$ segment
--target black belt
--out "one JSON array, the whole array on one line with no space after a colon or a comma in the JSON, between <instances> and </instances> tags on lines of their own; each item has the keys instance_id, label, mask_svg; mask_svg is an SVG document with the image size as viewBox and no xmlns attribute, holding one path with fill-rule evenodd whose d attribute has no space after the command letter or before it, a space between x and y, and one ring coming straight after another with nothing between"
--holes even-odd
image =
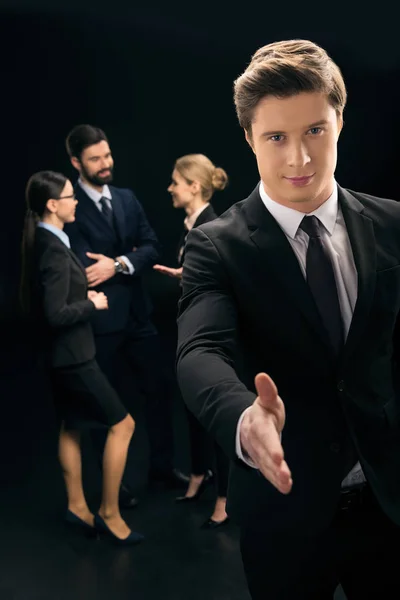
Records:
<instances>
[{"instance_id":1,"label":"black belt","mask_svg":"<svg viewBox=\"0 0 400 600\"><path fill-rule=\"evenodd\" d=\"M358 507L362 506L371 501L372 496L369 485L365 481L361 484L350 488L345 488L341 490L338 508L344 511L350 511Z\"/></svg>"}]
</instances>

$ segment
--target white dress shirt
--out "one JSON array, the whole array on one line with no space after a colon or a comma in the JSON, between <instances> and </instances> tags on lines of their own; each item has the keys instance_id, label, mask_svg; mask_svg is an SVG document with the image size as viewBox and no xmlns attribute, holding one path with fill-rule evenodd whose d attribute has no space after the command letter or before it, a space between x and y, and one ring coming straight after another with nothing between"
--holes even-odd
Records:
<instances>
[{"instance_id":1,"label":"white dress shirt","mask_svg":"<svg viewBox=\"0 0 400 600\"><path fill-rule=\"evenodd\" d=\"M184 225L188 233L192 229L197 219L202 212L209 206L210 206L210 203L206 203L191 215L186 217L184 220ZM185 244L185 240L184 242L180 249L179 248L178 257L178 262L180 263L184 250ZM185 239L186 241L186 237L185 235Z\"/></svg>"},{"instance_id":2,"label":"white dress shirt","mask_svg":"<svg viewBox=\"0 0 400 600\"><path fill-rule=\"evenodd\" d=\"M77 182L80 186L94 203L98 210L102 213L102 207L100 203L101 198L105 198L108 205L111 210L113 210L111 201L112 197L110 190L108 185L104 185L101 193L85 183L80 177ZM126 256L122 255L120 257L124 262L128 268L128 272L124 271L122 272L127 275L132 275L135 271L134 267L129 259Z\"/></svg>"},{"instance_id":3,"label":"white dress shirt","mask_svg":"<svg viewBox=\"0 0 400 600\"><path fill-rule=\"evenodd\" d=\"M306 214L273 201L265 192L262 182L260 182L259 192L264 205L277 222L286 236L298 260L302 273L306 278L306 259L309 237L299 226L304 216L316 215L322 225L322 239L331 259L336 283L344 330L345 339L347 338L357 298L358 286L358 279L352 249L341 209L338 203L338 189L335 183L332 195L317 209L311 213ZM341 484L347 487L366 480L358 462ZM238 457L251 467L255 468L254 463L243 455L240 440L240 426L246 411L244 411L239 419L236 438L236 450Z\"/></svg>"},{"instance_id":4,"label":"white dress shirt","mask_svg":"<svg viewBox=\"0 0 400 600\"><path fill-rule=\"evenodd\" d=\"M199 216L210 204L211 203L206 203L191 215L186 217L184 221L184 225L189 232L193 227L196 221Z\"/></svg>"}]
</instances>

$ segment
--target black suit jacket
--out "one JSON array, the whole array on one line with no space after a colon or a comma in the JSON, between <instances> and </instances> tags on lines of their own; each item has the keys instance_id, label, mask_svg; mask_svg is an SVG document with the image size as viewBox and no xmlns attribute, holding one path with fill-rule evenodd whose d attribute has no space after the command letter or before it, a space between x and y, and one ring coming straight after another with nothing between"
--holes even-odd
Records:
<instances>
[{"instance_id":1,"label":"black suit jacket","mask_svg":"<svg viewBox=\"0 0 400 600\"><path fill-rule=\"evenodd\" d=\"M131 191L110 186L114 219L113 228L78 183L75 186L75 193L78 200L75 223L65 225L65 231L69 236L72 248L85 267L95 262L87 257L86 252L98 253L113 258L124 255L130 260L135 270L133 275L117 274L95 289L105 293L108 299L109 310L105 311L96 311L92 321L95 334L100 334L121 331L127 328L128 324L132 327L135 323L142 324L147 322L152 309L150 299L143 286L142 274L156 263L159 253L159 245L155 234L148 222L141 205Z\"/></svg>"},{"instance_id":2,"label":"black suit jacket","mask_svg":"<svg viewBox=\"0 0 400 600\"><path fill-rule=\"evenodd\" d=\"M49 231L42 228L37 228L35 236L34 255L34 304L37 317L37 327L36 334L38 345L46 354L48 363L54 367L63 367L82 363L95 358L95 345L90 320L95 310L94 303L87 299L87 288L86 275L83 267L78 259L56 235Z\"/></svg>"},{"instance_id":3,"label":"black suit jacket","mask_svg":"<svg viewBox=\"0 0 400 600\"><path fill-rule=\"evenodd\" d=\"M396 359L393 337L400 305L400 205L395 202L339 188L339 199L351 243L358 275L358 297L347 341L339 360L333 357L297 259L284 233L262 203L257 188L248 199L235 205L218 219L191 232L188 237L178 322L179 335L177 369L180 387L186 403L235 463L231 478L227 510L240 522L264 522L267 527L316 530L327 525L335 511L342 481L349 467L349 450L353 444L366 476L385 512L400 525L400 438ZM235 448L236 429L240 415L255 399L254 376L263 371L270 373L285 404L287 417L282 439L285 456L293 475L293 489L287 497L281 494L256 471L237 459Z\"/></svg>"},{"instance_id":4,"label":"black suit jacket","mask_svg":"<svg viewBox=\"0 0 400 600\"><path fill-rule=\"evenodd\" d=\"M193 225L193 229L201 225L211 221L217 218L217 214L215 212L211 204L200 213ZM187 239L188 232L186 229L182 234L179 244L178 249L178 262L179 266L182 266L184 261L186 239Z\"/></svg>"}]
</instances>

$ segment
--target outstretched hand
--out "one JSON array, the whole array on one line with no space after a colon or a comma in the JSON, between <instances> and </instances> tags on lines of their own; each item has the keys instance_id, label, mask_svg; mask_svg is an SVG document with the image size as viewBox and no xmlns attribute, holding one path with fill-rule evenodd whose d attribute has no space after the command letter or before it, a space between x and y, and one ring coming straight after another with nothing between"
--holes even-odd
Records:
<instances>
[{"instance_id":1,"label":"outstretched hand","mask_svg":"<svg viewBox=\"0 0 400 600\"><path fill-rule=\"evenodd\" d=\"M270 377L264 373L259 373L255 379L255 384L258 395L251 408L247 410L241 423L240 438L242 448L267 480L278 489L282 494L290 493L293 483L290 470L284 458L284 454L281 442L281 435L285 422L285 410L283 401L279 396L276 386Z\"/></svg>"},{"instance_id":2,"label":"outstretched hand","mask_svg":"<svg viewBox=\"0 0 400 600\"><path fill-rule=\"evenodd\" d=\"M170 268L166 266L157 264L153 266L153 269L161 273L169 276L174 278L181 279L182 277L183 267L177 268Z\"/></svg>"}]
</instances>

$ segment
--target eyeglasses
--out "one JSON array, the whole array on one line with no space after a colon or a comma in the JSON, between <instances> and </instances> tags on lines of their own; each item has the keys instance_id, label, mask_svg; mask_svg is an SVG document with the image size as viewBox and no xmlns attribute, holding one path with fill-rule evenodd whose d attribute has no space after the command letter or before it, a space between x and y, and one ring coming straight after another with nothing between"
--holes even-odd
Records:
<instances>
[{"instance_id":1,"label":"eyeglasses","mask_svg":"<svg viewBox=\"0 0 400 600\"><path fill-rule=\"evenodd\" d=\"M72 199L76 200L76 198L75 194L73 194L71 195L59 197L59 199L68 199L72 198Z\"/></svg>"}]
</instances>

